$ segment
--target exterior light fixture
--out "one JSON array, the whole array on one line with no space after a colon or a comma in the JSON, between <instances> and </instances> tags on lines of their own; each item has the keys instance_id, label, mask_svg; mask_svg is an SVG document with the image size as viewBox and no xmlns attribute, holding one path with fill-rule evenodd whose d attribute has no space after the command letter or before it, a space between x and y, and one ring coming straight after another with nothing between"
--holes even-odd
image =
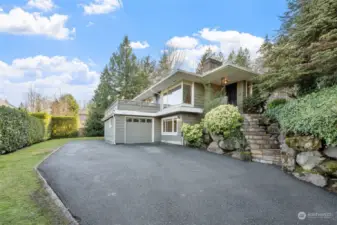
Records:
<instances>
[{"instance_id":1,"label":"exterior light fixture","mask_svg":"<svg viewBox=\"0 0 337 225\"><path fill-rule=\"evenodd\" d=\"M224 86L228 84L229 80L225 77L224 77L222 78L221 79L221 85Z\"/></svg>"}]
</instances>

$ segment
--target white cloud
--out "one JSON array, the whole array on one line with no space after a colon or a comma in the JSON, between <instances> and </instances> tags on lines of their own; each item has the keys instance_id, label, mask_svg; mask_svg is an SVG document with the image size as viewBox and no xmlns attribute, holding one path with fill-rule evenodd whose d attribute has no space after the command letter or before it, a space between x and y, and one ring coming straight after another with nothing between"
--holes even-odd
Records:
<instances>
[{"instance_id":1,"label":"white cloud","mask_svg":"<svg viewBox=\"0 0 337 225\"><path fill-rule=\"evenodd\" d=\"M86 27L90 27L94 25L94 23L90 21L89 23L88 21L88 25L87 23Z\"/></svg>"},{"instance_id":2,"label":"white cloud","mask_svg":"<svg viewBox=\"0 0 337 225\"><path fill-rule=\"evenodd\" d=\"M200 37L211 42L216 42L220 44L221 51L223 52L225 56L227 55L233 50L237 51L240 47L245 48L246 48L250 51L252 58L256 58L259 49L264 40L263 38L252 35L248 33L241 33L237 31L231 31L233 30L226 31L222 31L215 29L214 29L205 28L200 31L199 32Z\"/></svg>"},{"instance_id":3,"label":"white cloud","mask_svg":"<svg viewBox=\"0 0 337 225\"><path fill-rule=\"evenodd\" d=\"M149 47L151 46L147 43L149 42L144 41L142 42L138 41L136 42L131 42L130 45L133 49L144 49Z\"/></svg>"},{"instance_id":4,"label":"white cloud","mask_svg":"<svg viewBox=\"0 0 337 225\"><path fill-rule=\"evenodd\" d=\"M6 13L0 13L0 32L3 32L18 35L42 35L50 37L59 40L72 39L75 33L75 28L70 29L64 26L68 19L67 15L54 14L49 17L45 17L38 13L31 13L27 12L20 8L15 8Z\"/></svg>"},{"instance_id":5,"label":"white cloud","mask_svg":"<svg viewBox=\"0 0 337 225\"><path fill-rule=\"evenodd\" d=\"M0 6L0 12L3 12L3 10Z\"/></svg>"},{"instance_id":6,"label":"white cloud","mask_svg":"<svg viewBox=\"0 0 337 225\"><path fill-rule=\"evenodd\" d=\"M122 4L121 0L94 0L94 1L87 5L83 5L84 11L84 13L88 15L97 14L107 14L115 11L121 8L122 6Z\"/></svg>"},{"instance_id":7,"label":"white cloud","mask_svg":"<svg viewBox=\"0 0 337 225\"><path fill-rule=\"evenodd\" d=\"M195 48L198 44L198 40L195 38L187 36L183 37L178 37L176 36L174 37L168 41L167 41L166 45L173 48L186 49L190 49Z\"/></svg>"},{"instance_id":8,"label":"white cloud","mask_svg":"<svg viewBox=\"0 0 337 225\"><path fill-rule=\"evenodd\" d=\"M44 95L51 97L51 98L62 93L68 93L73 94L76 99L83 101L88 101L90 100L99 81L99 73L91 69L90 66L77 58L69 59L63 56L56 56L52 57L42 56L34 56L36 57L31 57L13 60L11 64L0 61L0 88L4 90L5 97L11 102L16 105L23 101L29 88L32 87Z\"/></svg>"},{"instance_id":9,"label":"white cloud","mask_svg":"<svg viewBox=\"0 0 337 225\"><path fill-rule=\"evenodd\" d=\"M54 2L51 0L28 0L28 1L27 5L31 7L39 9L43 11L48 11L52 10L55 6Z\"/></svg>"}]
</instances>

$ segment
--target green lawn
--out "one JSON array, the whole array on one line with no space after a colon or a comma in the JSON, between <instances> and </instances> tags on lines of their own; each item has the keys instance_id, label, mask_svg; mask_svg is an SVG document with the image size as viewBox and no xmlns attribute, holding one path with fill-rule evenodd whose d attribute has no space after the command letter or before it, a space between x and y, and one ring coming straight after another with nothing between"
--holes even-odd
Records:
<instances>
[{"instance_id":1,"label":"green lawn","mask_svg":"<svg viewBox=\"0 0 337 225\"><path fill-rule=\"evenodd\" d=\"M52 140L37 144L23 149L7 155L0 155L0 224L10 224L35 225L39 224L43 225L54 224L67 224L67 221L63 218L58 209L50 200L39 179L34 169L34 167L50 153L55 149L73 140L86 140L99 139L97 138L74 138L72 139L62 139Z\"/></svg>"}]
</instances>

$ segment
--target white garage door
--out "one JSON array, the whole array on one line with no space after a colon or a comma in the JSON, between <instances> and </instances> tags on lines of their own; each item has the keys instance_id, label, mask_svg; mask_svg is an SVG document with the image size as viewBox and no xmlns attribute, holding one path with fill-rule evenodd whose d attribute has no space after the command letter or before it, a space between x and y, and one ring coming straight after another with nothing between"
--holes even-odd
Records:
<instances>
[{"instance_id":1,"label":"white garage door","mask_svg":"<svg viewBox=\"0 0 337 225\"><path fill-rule=\"evenodd\" d=\"M126 143L130 144L135 143L151 143L152 141L152 123L153 123L151 118L128 117L127 117L126 120Z\"/></svg>"}]
</instances>

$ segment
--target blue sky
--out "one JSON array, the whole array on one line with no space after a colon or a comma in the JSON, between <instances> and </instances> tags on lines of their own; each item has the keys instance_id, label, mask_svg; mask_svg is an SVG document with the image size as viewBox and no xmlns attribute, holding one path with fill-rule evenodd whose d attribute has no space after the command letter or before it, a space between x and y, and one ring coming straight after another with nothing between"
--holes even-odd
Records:
<instances>
[{"instance_id":1,"label":"blue sky","mask_svg":"<svg viewBox=\"0 0 337 225\"><path fill-rule=\"evenodd\" d=\"M151 55L155 59L159 58L161 51L168 46L172 46L182 52L184 57L184 68L193 70L200 56L206 48L210 47L215 51L222 51L225 55L241 46L249 49L253 57L256 57L256 52L265 35L274 35L280 24L279 17L286 9L286 0L238 0L234 1L222 0L195 1L179 0L81 0L77 1L63 0L1 0L0 8L0 98L6 98L16 106L24 100L27 90L31 87L51 98L60 94L70 92L82 103L90 100L99 80L99 74L111 55L120 43L124 35L128 35L130 40L134 42L134 50L137 56Z\"/></svg>"}]
</instances>

